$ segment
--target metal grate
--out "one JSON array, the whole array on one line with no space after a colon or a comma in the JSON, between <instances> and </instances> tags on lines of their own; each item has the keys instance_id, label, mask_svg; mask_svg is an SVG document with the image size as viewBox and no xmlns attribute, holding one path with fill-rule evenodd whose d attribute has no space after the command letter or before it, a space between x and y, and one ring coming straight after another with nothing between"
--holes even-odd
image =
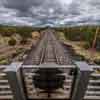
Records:
<instances>
[{"instance_id":1,"label":"metal grate","mask_svg":"<svg viewBox=\"0 0 100 100\"><path fill-rule=\"evenodd\" d=\"M91 75L90 78L89 82L86 93L85 92L84 100L100 100L100 65L99 67L97 66L90 66L93 67L94 71Z\"/></svg>"},{"instance_id":2,"label":"metal grate","mask_svg":"<svg viewBox=\"0 0 100 100\"><path fill-rule=\"evenodd\" d=\"M7 75L4 71L4 69L7 67L5 66L0 66L0 100L13 100L13 95L8 81L7 76Z\"/></svg>"}]
</instances>

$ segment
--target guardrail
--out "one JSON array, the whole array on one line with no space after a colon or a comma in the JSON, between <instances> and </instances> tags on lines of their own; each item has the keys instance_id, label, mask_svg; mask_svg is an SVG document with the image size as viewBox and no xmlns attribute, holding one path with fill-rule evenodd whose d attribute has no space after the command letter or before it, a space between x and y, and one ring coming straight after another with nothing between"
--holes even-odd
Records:
<instances>
[{"instance_id":1,"label":"guardrail","mask_svg":"<svg viewBox=\"0 0 100 100\"><path fill-rule=\"evenodd\" d=\"M85 62L76 62L76 65L79 69L79 73L77 75L76 80L75 78L76 81L74 85L74 89L72 90L73 94L72 96L72 100L100 100L100 66L93 65L89 65Z\"/></svg>"},{"instance_id":2,"label":"guardrail","mask_svg":"<svg viewBox=\"0 0 100 100\"><path fill-rule=\"evenodd\" d=\"M49 63L51 64L41 64L40 66L34 65L36 66L30 65L23 65L20 63L12 63L11 65L5 66L1 65L0 68L0 100L7 100L5 99L14 100L19 100L36 99L42 98L46 99L47 98L47 94L44 93L43 94L41 89L37 89L34 85L33 82L33 78L35 74L35 70L39 69L40 67L41 69L48 68L57 68L64 71L63 72L62 74L66 77L66 81L65 79L63 88L61 88L56 90L55 89L56 93L51 93L51 99L65 99L65 98L69 100L100 100L100 66L93 65L89 65L85 62L76 62L75 65L62 65L60 66L55 64Z\"/></svg>"},{"instance_id":3,"label":"guardrail","mask_svg":"<svg viewBox=\"0 0 100 100\"><path fill-rule=\"evenodd\" d=\"M93 68L93 72L91 74L87 88L84 98L84 100L100 100L100 66L89 66Z\"/></svg>"},{"instance_id":4,"label":"guardrail","mask_svg":"<svg viewBox=\"0 0 100 100\"><path fill-rule=\"evenodd\" d=\"M2 66L4 65L0 66L0 100L13 100L13 94L12 90L8 81L9 81L7 77L7 73L3 70L5 70L7 66Z\"/></svg>"}]
</instances>

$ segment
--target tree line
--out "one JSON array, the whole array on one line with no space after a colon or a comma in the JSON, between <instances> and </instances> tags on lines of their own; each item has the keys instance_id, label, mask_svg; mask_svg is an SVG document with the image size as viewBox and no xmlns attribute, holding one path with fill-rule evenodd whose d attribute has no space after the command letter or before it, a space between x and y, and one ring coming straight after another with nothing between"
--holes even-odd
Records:
<instances>
[{"instance_id":1,"label":"tree line","mask_svg":"<svg viewBox=\"0 0 100 100\"><path fill-rule=\"evenodd\" d=\"M58 28L54 28L58 31L62 31L64 34L67 40L68 39L72 41L84 41L88 44L86 44L86 48L90 48L94 49L97 48L100 52L100 26L79 26L75 27L68 27Z\"/></svg>"},{"instance_id":2,"label":"tree line","mask_svg":"<svg viewBox=\"0 0 100 100\"><path fill-rule=\"evenodd\" d=\"M63 32L67 40L68 39L74 41L86 41L87 43L86 47L89 48L99 48L100 51L100 26L83 26L69 27L65 26L67 27L57 27L59 28L55 27L51 28L57 30L55 31L59 31ZM31 27L25 26L21 27L15 26L6 26L0 25L0 34L4 36L10 36L17 33L18 34L22 37L22 42L24 42L28 39L26 38L30 38L31 37L31 33L34 31L38 31L39 32L47 28L45 27L42 28L38 27Z\"/></svg>"}]
</instances>

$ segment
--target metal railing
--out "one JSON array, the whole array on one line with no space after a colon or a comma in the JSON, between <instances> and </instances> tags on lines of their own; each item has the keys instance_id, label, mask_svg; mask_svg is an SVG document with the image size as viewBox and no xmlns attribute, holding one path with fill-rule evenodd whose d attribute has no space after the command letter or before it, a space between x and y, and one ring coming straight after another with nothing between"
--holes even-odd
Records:
<instances>
[{"instance_id":1,"label":"metal railing","mask_svg":"<svg viewBox=\"0 0 100 100\"><path fill-rule=\"evenodd\" d=\"M7 77L7 73L4 71L7 66L2 66L4 65L0 66L0 100L13 100L13 95L12 90L8 81L9 81Z\"/></svg>"},{"instance_id":2,"label":"metal railing","mask_svg":"<svg viewBox=\"0 0 100 100\"><path fill-rule=\"evenodd\" d=\"M52 63L42 64L38 66L39 65L23 65L20 63L14 63L10 65L6 66L1 65L0 68L0 100L7 100L5 99L14 100L19 100L36 99L45 99L48 97L46 93L42 92L44 91L40 89L35 87L34 85L33 78L36 73L34 72L38 69L51 68L57 68L64 71L63 72L62 74L67 78L65 78L63 88L61 88L57 89L55 93L51 93L50 99L58 99L83 100L100 100L100 66L93 65L89 65L85 62L76 62L75 65L59 65Z\"/></svg>"},{"instance_id":3,"label":"metal railing","mask_svg":"<svg viewBox=\"0 0 100 100\"><path fill-rule=\"evenodd\" d=\"M40 68L44 69L45 67L43 68L43 67L35 66L23 66L22 71L24 79L24 83L26 90L26 94L28 99L45 99L47 98L47 94L46 93L42 93L43 90L40 89L36 89L33 83L33 78L35 74L35 71ZM73 70L74 68L74 66L62 66L61 68L56 66L57 67L56 68L60 68L60 70L64 70L64 73L63 74L66 78L64 82L64 84L63 88L58 88L60 89L55 90L56 92L51 94L51 97L49 98L54 99L62 99L60 98L65 99L70 99L72 86L74 76L70 74L72 68ZM55 68L55 67L51 67L51 68Z\"/></svg>"},{"instance_id":4,"label":"metal railing","mask_svg":"<svg viewBox=\"0 0 100 100\"><path fill-rule=\"evenodd\" d=\"M89 83L87 87L86 94L85 92L84 100L100 100L100 66L89 66L93 68L93 71L90 77Z\"/></svg>"}]
</instances>

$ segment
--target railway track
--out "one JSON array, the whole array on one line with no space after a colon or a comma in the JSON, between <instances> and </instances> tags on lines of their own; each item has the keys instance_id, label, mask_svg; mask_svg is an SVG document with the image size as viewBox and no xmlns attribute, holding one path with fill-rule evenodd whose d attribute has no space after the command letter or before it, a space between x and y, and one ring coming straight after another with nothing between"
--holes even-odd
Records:
<instances>
[{"instance_id":1,"label":"railway track","mask_svg":"<svg viewBox=\"0 0 100 100\"><path fill-rule=\"evenodd\" d=\"M26 80L29 78L29 80L30 80L29 76L30 77L30 74L29 74L31 72L31 74L32 76L31 76L31 82L34 82L34 83L32 83L32 85L31 85L31 90L35 90L36 89L37 90L38 87L38 92L36 92L36 96L37 96L37 93L38 93L38 98L41 97L41 94L44 95L44 97L48 99L48 98L54 98L57 97L58 99L59 97L57 97L57 94L60 95L61 92L61 95L63 95L65 99L66 96L68 96L68 98L70 97L70 90L71 88L69 90L67 89L67 90L65 90L65 86L67 85L65 83L67 79L65 79L66 77L65 75L67 75L67 74L63 75L65 72L67 72L65 69L54 68L51 67L51 68L48 69L48 68L43 68L43 69L39 68L38 69L37 68L36 69L32 68L32 70L30 69L30 71L28 69L27 72L28 78ZM28 56L25 61L25 60L23 65L40 65L44 63L55 63L60 65L64 65L67 64L67 65L72 62L70 62L70 58L68 54L69 54L64 52L64 47L59 43L59 41L56 39L56 36L54 35L54 32L51 31L46 31L42 37L42 38L36 48L35 48L35 50L31 49L31 51L30 54ZM34 96L32 97L33 98L35 97L35 95L32 94L32 95L29 95L29 98L30 96ZM69 83L67 83L71 87L71 83L69 84ZM28 87L29 88L30 84L29 85L26 84ZM62 84L59 85L60 82L62 82ZM58 85L61 86L61 87L57 87ZM50 67L46 65L46 67ZM45 86L41 84L45 84ZM63 84L63 88L61 88ZM49 65L52 66L52 64ZM69 73L69 70L68 70L68 73ZM59 89L62 91L59 91ZM55 66L55 64L53 64Z\"/></svg>"},{"instance_id":2,"label":"railway track","mask_svg":"<svg viewBox=\"0 0 100 100\"><path fill-rule=\"evenodd\" d=\"M64 48L61 44L57 39L55 33L51 31L45 31L43 34L42 38L37 46L34 51L33 53L33 51L29 54L27 58L24 62L24 64L28 65L32 64L30 65L39 65L39 64L51 62L62 65L71 64L72 62L70 58L68 53L65 53Z\"/></svg>"}]
</instances>

